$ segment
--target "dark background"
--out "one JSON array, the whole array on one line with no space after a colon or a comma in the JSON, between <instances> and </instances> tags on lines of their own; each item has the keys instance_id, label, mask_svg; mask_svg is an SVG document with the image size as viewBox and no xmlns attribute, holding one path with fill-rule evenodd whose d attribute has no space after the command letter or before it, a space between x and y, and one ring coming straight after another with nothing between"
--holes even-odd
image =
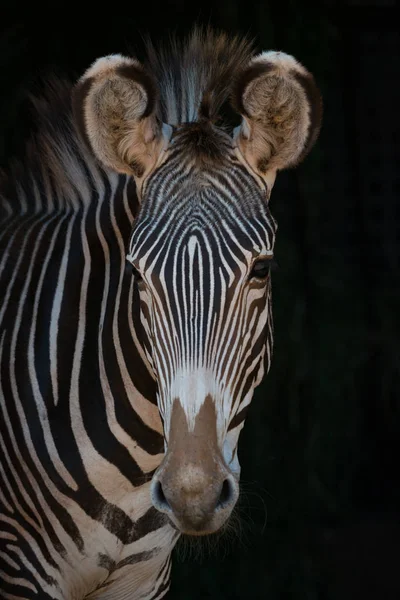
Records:
<instances>
[{"instance_id":1,"label":"dark background","mask_svg":"<svg viewBox=\"0 0 400 600\"><path fill-rule=\"evenodd\" d=\"M170 599L362 600L400 599L399 563L400 553L400 480L398 462L400 439L399 265L400 252L399 85L400 35L395 0L355 0L308 2L304 0L216 0L212 3L123 0L73 3L61 0L54 2L2 3L0 45L0 165L19 152L32 125L23 90L35 88L37 77L52 68L77 78L96 57L113 52L143 51L142 34L151 33L153 38L164 38L172 30L186 34L195 21L254 36L258 49L277 49L293 54L313 72L324 97L324 121L319 141L302 166L279 175L270 204L280 226L275 256L281 269L274 275L275 355L270 374L256 394L241 440L243 492L234 534L199 545L181 544L175 556Z\"/></svg>"}]
</instances>

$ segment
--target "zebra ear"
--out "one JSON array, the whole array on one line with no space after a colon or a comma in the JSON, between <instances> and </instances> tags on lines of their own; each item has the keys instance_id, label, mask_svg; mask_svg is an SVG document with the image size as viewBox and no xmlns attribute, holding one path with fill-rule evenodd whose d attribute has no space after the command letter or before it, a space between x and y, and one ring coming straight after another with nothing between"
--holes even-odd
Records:
<instances>
[{"instance_id":1,"label":"zebra ear","mask_svg":"<svg viewBox=\"0 0 400 600\"><path fill-rule=\"evenodd\" d=\"M276 171L296 165L305 157L317 139L321 124L322 114L322 103L320 94L312 75L290 55L273 51L264 53L254 58L235 84L232 99L234 107L243 117L242 123L235 132L236 141L241 153L254 170L264 177L274 177Z\"/></svg>"},{"instance_id":2,"label":"zebra ear","mask_svg":"<svg viewBox=\"0 0 400 600\"><path fill-rule=\"evenodd\" d=\"M166 130L157 118L156 111L158 97L156 87L152 79L138 61L118 55L112 55L97 60L86 72L75 87L73 95L73 106L75 119L81 133L98 159L106 166L116 171L133 175L138 178L144 177L155 165L166 144Z\"/></svg>"}]
</instances>

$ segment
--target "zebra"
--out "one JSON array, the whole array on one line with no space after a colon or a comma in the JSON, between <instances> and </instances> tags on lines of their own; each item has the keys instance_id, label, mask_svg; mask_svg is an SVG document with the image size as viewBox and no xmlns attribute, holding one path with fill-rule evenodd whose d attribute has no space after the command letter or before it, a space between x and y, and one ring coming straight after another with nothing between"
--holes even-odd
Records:
<instances>
[{"instance_id":1,"label":"zebra","mask_svg":"<svg viewBox=\"0 0 400 600\"><path fill-rule=\"evenodd\" d=\"M50 78L43 95L32 98L38 127L27 143L23 157L12 161L1 175L0 286L0 597L6 599L130 600L161 599L169 589L172 550L181 534L203 536L225 528L239 495L238 440L253 393L270 366L272 350L271 271L277 225L269 210L269 197L278 171L299 164L317 140L322 116L321 97L312 75L291 56L277 50L256 54L250 41L218 31L195 29L184 39L157 48L149 41L145 61L116 54L97 59L75 84Z\"/></svg>"}]
</instances>

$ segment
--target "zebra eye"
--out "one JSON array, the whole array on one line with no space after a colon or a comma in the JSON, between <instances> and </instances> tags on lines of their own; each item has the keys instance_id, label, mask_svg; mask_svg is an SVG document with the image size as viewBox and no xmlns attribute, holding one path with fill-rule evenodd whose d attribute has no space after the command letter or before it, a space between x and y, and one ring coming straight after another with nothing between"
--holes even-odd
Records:
<instances>
[{"instance_id":1,"label":"zebra eye","mask_svg":"<svg viewBox=\"0 0 400 600\"><path fill-rule=\"evenodd\" d=\"M265 258L257 260L253 263L252 268L250 274L250 278L266 279L270 273L271 267L273 267L273 261L272 257L270 258Z\"/></svg>"}]
</instances>

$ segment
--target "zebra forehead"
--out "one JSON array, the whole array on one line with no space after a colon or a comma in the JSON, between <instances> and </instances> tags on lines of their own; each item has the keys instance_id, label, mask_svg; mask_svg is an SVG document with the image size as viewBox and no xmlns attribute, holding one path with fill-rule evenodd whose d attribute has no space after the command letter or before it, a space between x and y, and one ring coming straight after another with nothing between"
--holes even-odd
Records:
<instances>
[{"instance_id":1,"label":"zebra forehead","mask_svg":"<svg viewBox=\"0 0 400 600\"><path fill-rule=\"evenodd\" d=\"M250 222L231 215L230 219L224 221L221 217L217 223L211 214L203 219L197 215L187 215L178 222L171 219L159 224L157 230L149 231L144 227L142 232L140 224L132 236L128 259L142 269L149 268L173 270L182 266L200 262L204 267L223 262L233 267L238 261L247 263L257 256L272 254L275 236L275 222L265 222L261 219L255 219Z\"/></svg>"},{"instance_id":2,"label":"zebra forehead","mask_svg":"<svg viewBox=\"0 0 400 600\"><path fill-rule=\"evenodd\" d=\"M178 265L179 263L201 259L203 264L214 263L220 259L233 265L237 261L247 262L261 254L272 254L275 238L276 224L271 215L263 211L256 215L246 218L239 212L223 206L215 207L211 211L201 205L191 210L184 206L182 210L167 210L157 217L143 219L137 223L131 237L128 259L144 270L148 265L157 266ZM153 227L156 220L158 227Z\"/></svg>"},{"instance_id":3,"label":"zebra forehead","mask_svg":"<svg viewBox=\"0 0 400 600\"><path fill-rule=\"evenodd\" d=\"M243 165L237 162L233 153L224 153L224 160L215 160L208 163L200 163L193 159L193 154L206 152L202 144L195 144L194 152L189 152L186 145L177 150L173 146L168 157L158 169L149 177L143 192L141 214L156 213L165 207L165 203L169 204L169 209L176 210L177 206L185 205L189 210L195 207L201 206L209 210L219 206L229 208L232 212L237 211L249 217L253 213L267 213L269 191L265 185L262 189L259 184Z\"/></svg>"},{"instance_id":4,"label":"zebra forehead","mask_svg":"<svg viewBox=\"0 0 400 600\"><path fill-rule=\"evenodd\" d=\"M177 249L176 243L186 245L192 235L205 242L208 247L213 246L220 250L225 246L241 246L249 251L267 251L272 248L276 226L275 222L269 211L266 194L242 166L234 163L223 167L215 165L206 169L199 169L175 156L159 168L150 178L142 200L142 204L133 229L130 245L130 255L147 261L147 255L153 262L162 246L164 256Z\"/></svg>"},{"instance_id":5,"label":"zebra forehead","mask_svg":"<svg viewBox=\"0 0 400 600\"><path fill-rule=\"evenodd\" d=\"M252 226L264 228L269 233L275 231L275 222L269 210L266 195L252 181L245 178L240 170L236 169L198 174L188 173L179 166L174 173L166 171L151 182L145 196L132 233L135 237L135 231L142 234L156 231L155 223L159 228L168 223L171 227L169 233L188 231L197 228L205 233L208 231L214 234L228 227L232 234L242 231L246 236L252 238Z\"/></svg>"}]
</instances>

